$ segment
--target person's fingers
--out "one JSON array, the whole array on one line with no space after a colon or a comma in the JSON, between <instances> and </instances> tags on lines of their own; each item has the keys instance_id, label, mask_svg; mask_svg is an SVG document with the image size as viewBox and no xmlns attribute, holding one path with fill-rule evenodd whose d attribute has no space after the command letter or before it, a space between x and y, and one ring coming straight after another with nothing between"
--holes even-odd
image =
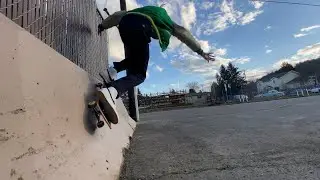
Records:
<instances>
[{"instance_id":1,"label":"person's fingers","mask_svg":"<svg viewBox=\"0 0 320 180\"><path fill-rule=\"evenodd\" d=\"M215 58L213 57L215 57L213 53L205 53L204 52L203 57L208 63L211 61L215 61Z\"/></svg>"},{"instance_id":2,"label":"person's fingers","mask_svg":"<svg viewBox=\"0 0 320 180\"><path fill-rule=\"evenodd\" d=\"M211 57L207 59L209 60L207 61L215 61L215 59Z\"/></svg>"}]
</instances>

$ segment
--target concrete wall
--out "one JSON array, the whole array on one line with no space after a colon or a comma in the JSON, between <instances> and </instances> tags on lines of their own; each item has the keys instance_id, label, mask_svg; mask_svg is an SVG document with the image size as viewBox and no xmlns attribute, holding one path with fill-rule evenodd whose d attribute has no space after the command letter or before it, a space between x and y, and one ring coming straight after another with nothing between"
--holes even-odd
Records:
<instances>
[{"instance_id":1,"label":"concrete wall","mask_svg":"<svg viewBox=\"0 0 320 180\"><path fill-rule=\"evenodd\" d=\"M122 103L118 100L118 110L121 117L119 124L113 126L111 130L106 126L100 129L95 129L90 122L94 119L91 113L87 113L86 103L92 98L93 85L87 73L18 26L0 14L0 176L0 180L15 179L26 180L41 179L60 180L81 179L104 180L117 178L123 158L122 151L127 146L136 124L129 117Z\"/></svg>"}]
</instances>

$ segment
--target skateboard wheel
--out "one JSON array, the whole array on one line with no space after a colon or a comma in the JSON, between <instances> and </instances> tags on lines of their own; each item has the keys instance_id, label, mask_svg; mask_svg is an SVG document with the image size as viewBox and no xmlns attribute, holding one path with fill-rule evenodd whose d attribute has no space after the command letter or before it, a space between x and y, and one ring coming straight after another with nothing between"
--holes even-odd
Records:
<instances>
[{"instance_id":1,"label":"skateboard wheel","mask_svg":"<svg viewBox=\"0 0 320 180\"><path fill-rule=\"evenodd\" d=\"M88 107L90 108L94 108L97 104L97 102L96 101L92 101L88 103Z\"/></svg>"},{"instance_id":2,"label":"skateboard wheel","mask_svg":"<svg viewBox=\"0 0 320 180\"><path fill-rule=\"evenodd\" d=\"M102 121L98 121L97 123L97 127L100 128L104 126L104 122Z\"/></svg>"},{"instance_id":3,"label":"skateboard wheel","mask_svg":"<svg viewBox=\"0 0 320 180\"><path fill-rule=\"evenodd\" d=\"M101 88L103 87L103 84L102 83L98 83L97 82L96 87Z\"/></svg>"}]
</instances>

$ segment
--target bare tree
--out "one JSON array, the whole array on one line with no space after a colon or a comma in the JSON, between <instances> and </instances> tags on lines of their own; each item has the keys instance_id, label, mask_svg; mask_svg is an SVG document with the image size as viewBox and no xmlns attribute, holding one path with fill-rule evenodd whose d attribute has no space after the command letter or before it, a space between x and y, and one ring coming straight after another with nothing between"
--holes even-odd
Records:
<instances>
[{"instance_id":1,"label":"bare tree","mask_svg":"<svg viewBox=\"0 0 320 180\"><path fill-rule=\"evenodd\" d=\"M194 90L192 91L198 91L200 88L199 83L194 81L195 82L191 82L187 83L186 87L190 90L188 91L192 90L190 91Z\"/></svg>"}]
</instances>

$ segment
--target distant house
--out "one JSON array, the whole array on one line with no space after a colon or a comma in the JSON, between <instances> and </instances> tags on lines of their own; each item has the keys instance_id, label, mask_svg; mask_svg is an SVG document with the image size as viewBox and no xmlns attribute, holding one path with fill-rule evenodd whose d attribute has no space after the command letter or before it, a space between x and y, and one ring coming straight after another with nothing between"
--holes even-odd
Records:
<instances>
[{"instance_id":1,"label":"distant house","mask_svg":"<svg viewBox=\"0 0 320 180\"><path fill-rule=\"evenodd\" d=\"M186 101L188 104L199 105L204 104L208 102L208 98L212 97L211 96L211 92L201 92L197 93L190 93L186 94Z\"/></svg>"},{"instance_id":2,"label":"distant house","mask_svg":"<svg viewBox=\"0 0 320 180\"><path fill-rule=\"evenodd\" d=\"M275 74L273 74L265 76L259 80L257 82L257 88L259 93L262 93L273 89L281 91L282 90L287 89L291 89L296 88L301 86L300 82L302 82L299 79L300 75L299 73L293 70L292 70L288 72L283 72Z\"/></svg>"}]
</instances>

